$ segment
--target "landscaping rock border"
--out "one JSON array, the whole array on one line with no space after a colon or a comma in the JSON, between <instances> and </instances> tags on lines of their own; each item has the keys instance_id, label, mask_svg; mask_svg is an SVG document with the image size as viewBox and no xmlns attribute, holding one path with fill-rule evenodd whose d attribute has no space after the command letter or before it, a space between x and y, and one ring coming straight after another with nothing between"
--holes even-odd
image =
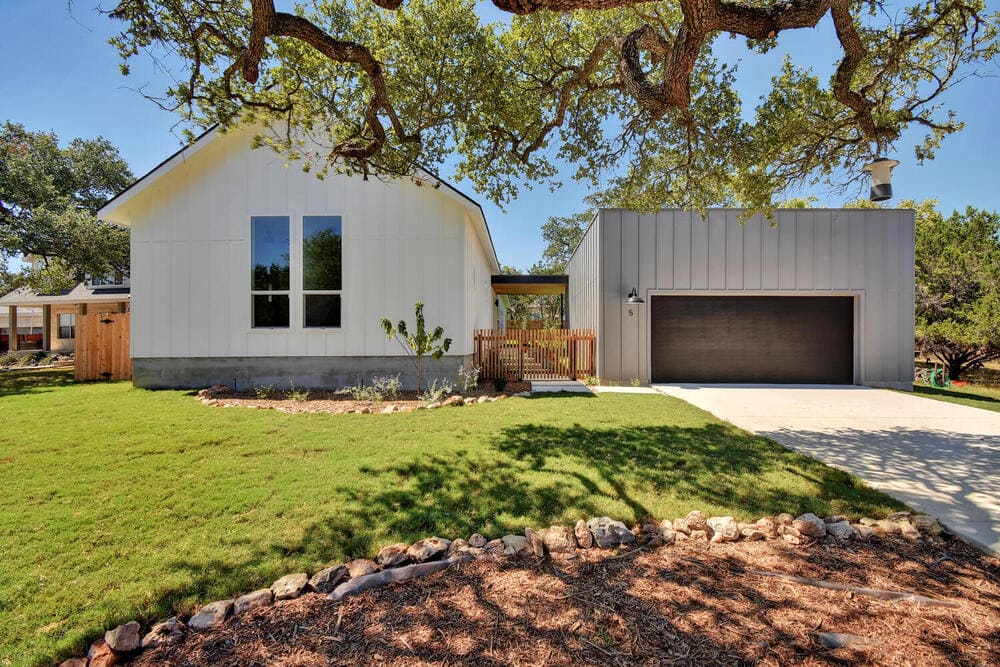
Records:
<instances>
[{"instance_id":1,"label":"landscaping rock border","mask_svg":"<svg viewBox=\"0 0 1000 667\"><path fill-rule=\"evenodd\" d=\"M531 391L507 393L463 395L456 393L429 404L422 402L419 398L403 396L380 403L352 400L344 398L322 398L297 401L291 399L257 398L237 393L225 385L220 384L198 390L196 399L206 405L216 407L273 410L290 414L321 412L331 414L383 414L406 413L422 410L477 405L501 401L511 397L531 397ZM324 391L319 393L328 396L332 392Z\"/></svg>"},{"instance_id":2,"label":"landscaping rock border","mask_svg":"<svg viewBox=\"0 0 1000 667\"><path fill-rule=\"evenodd\" d=\"M381 549L375 561L360 559L344 564L334 564L311 575L296 572L280 578L270 587L204 605L185 623L173 617L154 624L141 641L141 623L133 620L112 629L91 645L87 657L65 660L59 667L98 667L115 664L142 651L181 640L185 632L205 630L233 622L254 609L278 605L308 593L320 593L335 601L375 588L428 575L479 558L571 556L577 549L608 548L624 552L669 546L677 541L702 540L708 543L769 540L778 540L794 545L808 545L821 542L832 547L875 537L937 541L953 537L936 518L899 511L879 520L867 516L854 523L839 514L823 518L809 512L796 517L786 513L759 519L753 523L741 523L729 516L708 516L695 509L684 517L659 521L647 517L631 528L606 516L577 521L574 527L552 526L537 531L527 526L522 535L510 534L491 540L476 532L466 540L428 537L409 545L400 542Z\"/></svg>"}]
</instances>

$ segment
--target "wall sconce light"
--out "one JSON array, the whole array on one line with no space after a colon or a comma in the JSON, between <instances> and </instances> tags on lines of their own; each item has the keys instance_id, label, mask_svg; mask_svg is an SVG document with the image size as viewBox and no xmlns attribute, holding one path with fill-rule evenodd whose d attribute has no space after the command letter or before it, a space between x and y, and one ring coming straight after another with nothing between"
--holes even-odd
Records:
<instances>
[{"instance_id":1,"label":"wall sconce light","mask_svg":"<svg viewBox=\"0 0 1000 667\"><path fill-rule=\"evenodd\" d=\"M638 294L637 290L634 286L626 298L626 303L631 304L643 304L644 301Z\"/></svg>"},{"instance_id":2,"label":"wall sconce light","mask_svg":"<svg viewBox=\"0 0 1000 667\"><path fill-rule=\"evenodd\" d=\"M878 157L871 163L863 167L863 171L871 174L871 182L870 199L875 202L884 201L892 198L892 188L891 183L892 173L892 169L901 163L896 160L886 158Z\"/></svg>"}]
</instances>

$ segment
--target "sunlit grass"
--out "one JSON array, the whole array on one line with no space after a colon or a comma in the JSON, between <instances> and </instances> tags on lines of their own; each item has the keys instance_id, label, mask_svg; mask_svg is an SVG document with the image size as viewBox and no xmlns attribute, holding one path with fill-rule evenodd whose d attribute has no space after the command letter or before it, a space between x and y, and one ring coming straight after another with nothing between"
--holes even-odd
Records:
<instances>
[{"instance_id":1,"label":"sunlit grass","mask_svg":"<svg viewBox=\"0 0 1000 667\"><path fill-rule=\"evenodd\" d=\"M918 384L914 384L914 392L919 395L934 399L993 411L1000 412L1000 388L988 387L977 385L953 386L943 389Z\"/></svg>"}]
</instances>

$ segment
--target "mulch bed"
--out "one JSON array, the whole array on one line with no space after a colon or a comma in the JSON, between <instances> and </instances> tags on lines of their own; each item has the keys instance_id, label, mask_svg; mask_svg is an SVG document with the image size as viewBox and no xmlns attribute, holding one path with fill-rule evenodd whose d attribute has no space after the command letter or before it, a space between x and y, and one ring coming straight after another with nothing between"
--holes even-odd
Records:
<instances>
[{"instance_id":1,"label":"mulch bed","mask_svg":"<svg viewBox=\"0 0 1000 667\"><path fill-rule=\"evenodd\" d=\"M569 557L480 560L432 576L333 603L317 593L252 612L213 631L188 634L182 644L145 652L132 665L237 665L472 664L482 665L841 664L972 665L1000 664L1000 561L957 541L939 545L886 538L845 548L818 543L808 547L793 547L780 541L722 544L691 542L615 555L609 551L580 551ZM811 587L752 574L751 570L783 573L872 588L913 591L932 598L957 602L958 608L918 606L910 602L880 600L855 593ZM850 633L868 641L840 649L825 649L816 638L816 632Z\"/></svg>"},{"instance_id":2,"label":"mulch bed","mask_svg":"<svg viewBox=\"0 0 1000 667\"><path fill-rule=\"evenodd\" d=\"M213 393L206 402L211 405L264 409L273 409L290 413L304 413L319 412L337 414L352 413L365 410L375 413L383 411L390 406L395 406L401 412L413 411L426 405L415 391L404 391L394 398L378 403L370 401L358 401L348 394L338 393L332 390L309 390L306 400L293 400L284 392L276 390L274 398L262 398L252 391ZM530 391L530 383L522 382L507 382L503 392L496 392L492 385L481 384L477 389L461 394L466 397L477 398L481 396L495 398L501 395L509 396L516 393Z\"/></svg>"}]
</instances>

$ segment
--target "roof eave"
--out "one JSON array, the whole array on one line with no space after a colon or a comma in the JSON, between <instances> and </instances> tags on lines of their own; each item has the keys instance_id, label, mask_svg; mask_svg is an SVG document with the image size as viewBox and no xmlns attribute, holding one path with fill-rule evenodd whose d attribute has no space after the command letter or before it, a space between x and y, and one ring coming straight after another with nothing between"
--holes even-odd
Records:
<instances>
[{"instance_id":1,"label":"roof eave","mask_svg":"<svg viewBox=\"0 0 1000 667\"><path fill-rule=\"evenodd\" d=\"M181 148L134 182L106 203L98 210L97 215L100 220L122 225L130 225L130 220L119 217L116 220L116 214L128 203L141 193L145 191L176 166L192 156L209 144L219 126L217 124L210 127L191 143Z\"/></svg>"}]
</instances>

